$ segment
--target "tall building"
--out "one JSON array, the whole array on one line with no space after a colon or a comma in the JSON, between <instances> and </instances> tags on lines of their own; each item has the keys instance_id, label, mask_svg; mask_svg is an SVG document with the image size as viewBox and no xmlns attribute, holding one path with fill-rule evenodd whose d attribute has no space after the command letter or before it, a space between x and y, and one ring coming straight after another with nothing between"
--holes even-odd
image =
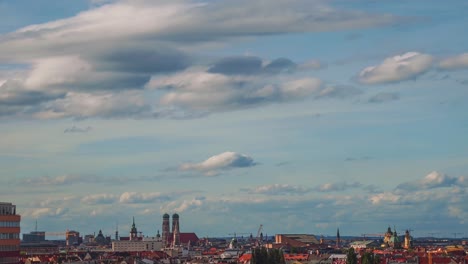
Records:
<instances>
[{"instance_id":1,"label":"tall building","mask_svg":"<svg viewBox=\"0 0 468 264\"><path fill-rule=\"evenodd\" d=\"M162 237L163 245L166 247L169 241L170 233L170 228L169 224L170 218L169 214L165 213L163 216L162 231Z\"/></svg>"},{"instance_id":2,"label":"tall building","mask_svg":"<svg viewBox=\"0 0 468 264\"><path fill-rule=\"evenodd\" d=\"M173 245L176 246L180 245L180 237L179 220L179 215L176 213L174 213L172 217L172 225L173 241Z\"/></svg>"},{"instance_id":3,"label":"tall building","mask_svg":"<svg viewBox=\"0 0 468 264\"><path fill-rule=\"evenodd\" d=\"M340 248L341 246L341 240L340 235L339 228L337 229L336 244L336 248Z\"/></svg>"},{"instance_id":4,"label":"tall building","mask_svg":"<svg viewBox=\"0 0 468 264\"><path fill-rule=\"evenodd\" d=\"M135 220L133 217L133 222L130 233L130 240L138 240L138 234L137 229L135 224Z\"/></svg>"},{"instance_id":5,"label":"tall building","mask_svg":"<svg viewBox=\"0 0 468 264\"><path fill-rule=\"evenodd\" d=\"M21 216L16 214L16 205L9 203L0 202L0 264L15 264L19 263L20 251L20 226Z\"/></svg>"}]
</instances>

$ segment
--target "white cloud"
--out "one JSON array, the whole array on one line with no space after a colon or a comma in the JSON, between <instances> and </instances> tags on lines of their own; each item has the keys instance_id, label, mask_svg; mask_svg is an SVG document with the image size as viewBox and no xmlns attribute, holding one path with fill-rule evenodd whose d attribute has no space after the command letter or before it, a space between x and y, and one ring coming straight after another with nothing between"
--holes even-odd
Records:
<instances>
[{"instance_id":1,"label":"white cloud","mask_svg":"<svg viewBox=\"0 0 468 264\"><path fill-rule=\"evenodd\" d=\"M342 182L340 183L326 183L319 186L315 189L321 192L326 192L343 191L351 188L355 188L362 187L362 184L357 182L351 183Z\"/></svg>"},{"instance_id":2,"label":"white cloud","mask_svg":"<svg viewBox=\"0 0 468 264\"><path fill-rule=\"evenodd\" d=\"M91 74L92 70L93 70L91 65L77 56L64 56L60 57L51 57L37 60L33 63L32 70L25 82L25 86L29 89L43 89L55 85L63 85L73 83L87 75Z\"/></svg>"},{"instance_id":3,"label":"white cloud","mask_svg":"<svg viewBox=\"0 0 468 264\"><path fill-rule=\"evenodd\" d=\"M439 68L447 70L453 70L457 69L468 68L468 53L465 53L455 56L444 59L439 62Z\"/></svg>"},{"instance_id":4,"label":"white cloud","mask_svg":"<svg viewBox=\"0 0 468 264\"><path fill-rule=\"evenodd\" d=\"M195 210L203 206L206 199L202 198L192 198L194 199L179 201L174 201L167 204L161 207L161 212L178 212L178 213Z\"/></svg>"},{"instance_id":5,"label":"white cloud","mask_svg":"<svg viewBox=\"0 0 468 264\"><path fill-rule=\"evenodd\" d=\"M304 78L285 81L274 77L256 76L224 75L217 73L211 73L199 68L195 68L167 77L153 76L147 86L149 89L156 89L169 90L161 99L161 104L167 106L173 106L191 110L208 112L241 109L277 102L282 102L302 99L312 94L319 92L322 87L322 83L319 79L313 78Z\"/></svg>"},{"instance_id":6,"label":"white cloud","mask_svg":"<svg viewBox=\"0 0 468 264\"><path fill-rule=\"evenodd\" d=\"M188 171L192 170L204 172L208 176L214 175L217 171L222 170L247 167L255 166L256 164L252 158L248 156L234 152L225 152L220 154L213 156L202 162L198 163L185 163L180 165L179 169L184 171Z\"/></svg>"},{"instance_id":7,"label":"white cloud","mask_svg":"<svg viewBox=\"0 0 468 264\"><path fill-rule=\"evenodd\" d=\"M160 201L164 201L169 199L168 195L157 192L149 193L127 192L125 192L120 195L119 201L120 203L129 204L146 203L150 203Z\"/></svg>"},{"instance_id":8,"label":"white cloud","mask_svg":"<svg viewBox=\"0 0 468 264\"><path fill-rule=\"evenodd\" d=\"M118 116L119 117L132 117L146 114L149 106L144 101L142 93L137 91L125 91L118 93L101 93L97 94L93 93L82 93L70 92L62 99L58 99L45 104L42 110L34 114L35 117L42 119L49 119L69 117L87 118L92 117L99 117L110 118Z\"/></svg>"},{"instance_id":9,"label":"white cloud","mask_svg":"<svg viewBox=\"0 0 468 264\"><path fill-rule=\"evenodd\" d=\"M47 217L55 217L62 216L68 213L69 209L63 208L31 208L33 209L28 209L23 212L22 215L24 217L38 218Z\"/></svg>"},{"instance_id":10,"label":"white cloud","mask_svg":"<svg viewBox=\"0 0 468 264\"><path fill-rule=\"evenodd\" d=\"M118 196L111 194L91 194L93 195L88 195L83 197L80 202L91 205L102 204L110 204L116 202L119 198Z\"/></svg>"},{"instance_id":11,"label":"white cloud","mask_svg":"<svg viewBox=\"0 0 468 264\"><path fill-rule=\"evenodd\" d=\"M153 74L153 82L158 74L181 71L197 63L195 53L214 43L231 43L233 39L257 36L378 26L396 22L396 18L390 15L374 15L356 11L337 10L318 0L304 1L269 0L232 2L220 1L193 2L188 0L168 1L126 1L90 0L91 8L72 17L35 25L30 25L0 37L0 61L7 63L24 65L21 78L0 77L0 116L51 118L123 117L128 118L179 116L188 117L201 116L207 112L233 110L266 103L300 99L319 89L320 81L313 78L304 78L300 80L280 80L276 78L270 82L253 78L238 78L205 72L187 72L174 76L169 81L173 89L161 94L153 93L150 97L156 100L161 96L162 108L152 102L142 102L139 94L148 91L127 91L143 88ZM271 75L289 73L298 65L286 58L279 58L261 66L260 72ZM314 69L322 67L322 63L314 60L298 66L303 69ZM6 89L4 84L17 82L20 87ZM201 111L194 114L193 108ZM18 88L25 90L19 93Z\"/></svg>"},{"instance_id":12,"label":"white cloud","mask_svg":"<svg viewBox=\"0 0 468 264\"><path fill-rule=\"evenodd\" d=\"M30 25L8 35L0 44L0 49L6 51L3 55L9 58L21 56L27 58L39 54L64 53L64 50L74 50L76 55L88 51L89 47L112 46L107 44L125 41L130 42L135 39L144 39L153 43L163 40L177 41L179 45L185 43L188 47L198 42L237 37L270 34L281 34L293 32L305 32L368 27L390 24L396 21L395 17L388 15L374 15L356 11L338 10L326 5L322 1L312 0L306 3L302 1L270 0L249 1L245 0L233 2L225 1L193 3L192 1L143 1L122 1L97 7L80 13L73 17L36 25ZM19 53L14 56L12 52Z\"/></svg>"},{"instance_id":13,"label":"white cloud","mask_svg":"<svg viewBox=\"0 0 468 264\"><path fill-rule=\"evenodd\" d=\"M66 128L64 131L64 133L86 133L92 130L92 127L89 126L85 127L71 126L73 127Z\"/></svg>"},{"instance_id":14,"label":"white cloud","mask_svg":"<svg viewBox=\"0 0 468 264\"><path fill-rule=\"evenodd\" d=\"M369 198L372 204L377 205L384 203L391 202L389 203L394 203L398 202L401 198L400 196L390 192L384 192L379 194L371 195L370 198Z\"/></svg>"},{"instance_id":15,"label":"white cloud","mask_svg":"<svg viewBox=\"0 0 468 264\"><path fill-rule=\"evenodd\" d=\"M59 175L61 176L52 177L48 176L29 178L24 180L23 182L24 184L39 185L43 186L54 185L62 185L74 183L79 182L85 182L90 178L85 176L71 175Z\"/></svg>"},{"instance_id":16,"label":"white cloud","mask_svg":"<svg viewBox=\"0 0 468 264\"><path fill-rule=\"evenodd\" d=\"M379 65L367 67L360 72L357 79L360 83L367 84L373 84L397 82L414 78L419 75L427 71L431 67L432 61L432 56L416 52L408 52L401 55L387 58Z\"/></svg>"},{"instance_id":17,"label":"white cloud","mask_svg":"<svg viewBox=\"0 0 468 264\"><path fill-rule=\"evenodd\" d=\"M271 185L267 185L259 186L252 190L249 190L249 193L263 194L274 195L279 195L288 194L293 195L298 194L302 194L306 193L310 191L310 189L299 186L296 186L288 184L273 184Z\"/></svg>"},{"instance_id":18,"label":"white cloud","mask_svg":"<svg viewBox=\"0 0 468 264\"><path fill-rule=\"evenodd\" d=\"M403 183L397 186L397 189L406 190L434 189L435 188L451 187L459 184L464 185L464 177L451 177L442 173L434 171L425 176L425 177L419 180L410 182Z\"/></svg>"}]
</instances>

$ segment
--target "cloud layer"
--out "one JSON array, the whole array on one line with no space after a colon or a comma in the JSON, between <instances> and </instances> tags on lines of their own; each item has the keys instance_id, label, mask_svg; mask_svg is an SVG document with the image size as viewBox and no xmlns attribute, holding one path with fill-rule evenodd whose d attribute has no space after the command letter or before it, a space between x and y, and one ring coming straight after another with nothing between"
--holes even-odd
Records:
<instances>
[{"instance_id":1,"label":"cloud layer","mask_svg":"<svg viewBox=\"0 0 468 264\"><path fill-rule=\"evenodd\" d=\"M8 77L0 72L0 116L15 118L37 118L42 119L65 118L127 118L194 117L217 111L223 111L261 105L271 102L284 102L303 98L319 88L321 82L316 78L292 76L282 79L276 75L289 75L294 72L322 68L323 64L316 60L310 60L300 65L287 58L282 57L267 61L255 56L231 56L208 62L200 59L198 53L203 52L211 45L218 45L247 37L354 28L382 26L394 23L399 19L390 15L374 15L356 11L335 9L319 1L310 1L306 4L301 1L274 0L265 4L263 0L238 2L234 5L228 1L207 2L179 1L123 1L99 1L89 9L71 17L45 23L27 26L0 37L0 60L8 65L20 65L17 75ZM180 82L164 81L173 88L167 91L151 89L163 74L172 74L174 79L181 78ZM194 69L201 65L206 69L198 72Z\"/></svg>"}]
</instances>

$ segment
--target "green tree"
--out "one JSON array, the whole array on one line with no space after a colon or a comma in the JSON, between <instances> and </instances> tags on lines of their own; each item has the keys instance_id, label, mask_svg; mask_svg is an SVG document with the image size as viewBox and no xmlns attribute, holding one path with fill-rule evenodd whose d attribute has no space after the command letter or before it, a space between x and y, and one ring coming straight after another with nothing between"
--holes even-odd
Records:
<instances>
[{"instance_id":1,"label":"green tree","mask_svg":"<svg viewBox=\"0 0 468 264\"><path fill-rule=\"evenodd\" d=\"M355 249L351 247L351 249L350 247L347 253L347 257L346 262L348 264L357 264L357 258L356 254L354 250Z\"/></svg>"},{"instance_id":2,"label":"green tree","mask_svg":"<svg viewBox=\"0 0 468 264\"><path fill-rule=\"evenodd\" d=\"M374 264L374 256L373 254L369 252L366 252L362 255L361 260L361 264Z\"/></svg>"},{"instance_id":3,"label":"green tree","mask_svg":"<svg viewBox=\"0 0 468 264\"><path fill-rule=\"evenodd\" d=\"M380 255L374 255L374 262L372 263L376 264L380 264L381 260Z\"/></svg>"},{"instance_id":4,"label":"green tree","mask_svg":"<svg viewBox=\"0 0 468 264\"><path fill-rule=\"evenodd\" d=\"M277 249L267 249L263 247L262 248L258 248L252 249L252 253L251 264L285 264L285 262L283 254L281 250Z\"/></svg>"}]
</instances>

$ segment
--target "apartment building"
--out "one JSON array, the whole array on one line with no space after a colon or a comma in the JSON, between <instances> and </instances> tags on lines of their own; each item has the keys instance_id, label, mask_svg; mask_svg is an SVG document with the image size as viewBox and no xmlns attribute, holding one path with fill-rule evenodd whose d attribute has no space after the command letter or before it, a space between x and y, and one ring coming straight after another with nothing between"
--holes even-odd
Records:
<instances>
[{"instance_id":1,"label":"apartment building","mask_svg":"<svg viewBox=\"0 0 468 264\"><path fill-rule=\"evenodd\" d=\"M0 202L0 264L15 264L19 263L20 251L20 224L21 216L16 213L16 206L11 203Z\"/></svg>"}]
</instances>

